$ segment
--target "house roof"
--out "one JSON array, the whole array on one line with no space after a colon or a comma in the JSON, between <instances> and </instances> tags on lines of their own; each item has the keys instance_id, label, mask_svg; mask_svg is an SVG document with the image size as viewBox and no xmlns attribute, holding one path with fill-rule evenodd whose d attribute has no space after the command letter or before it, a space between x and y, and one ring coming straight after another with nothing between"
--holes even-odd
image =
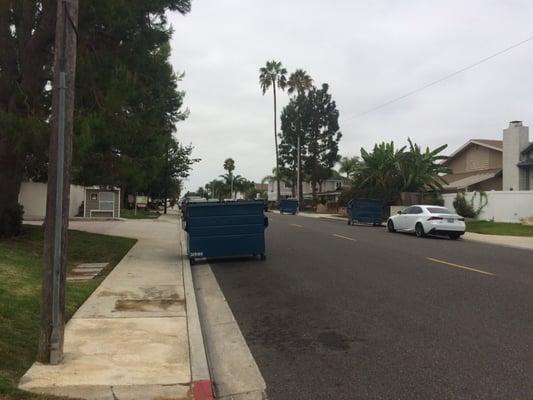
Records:
<instances>
[{"instance_id":1,"label":"house roof","mask_svg":"<svg viewBox=\"0 0 533 400\"><path fill-rule=\"evenodd\" d=\"M522 154L527 154L531 152L532 150L533 152L533 142L529 144L522 152Z\"/></svg>"},{"instance_id":2,"label":"house roof","mask_svg":"<svg viewBox=\"0 0 533 400\"><path fill-rule=\"evenodd\" d=\"M443 185L443 189L464 189L470 186L484 181L495 177L501 175L503 169L489 169L487 170L475 171L457 174L451 174L441 177L449 184Z\"/></svg>"},{"instance_id":3,"label":"house roof","mask_svg":"<svg viewBox=\"0 0 533 400\"><path fill-rule=\"evenodd\" d=\"M525 160L520 162L516 165L519 167L524 167L533 166L533 160Z\"/></svg>"},{"instance_id":4,"label":"house roof","mask_svg":"<svg viewBox=\"0 0 533 400\"><path fill-rule=\"evenodd\" d=\"M503 152L503 140L475 139L471 139L454 152L448 156L448 159L443 162L444 165L448 164L451 159L466 149L471 145L474 144L494 150L498 151Z\"/></svg>"}]
</instances>

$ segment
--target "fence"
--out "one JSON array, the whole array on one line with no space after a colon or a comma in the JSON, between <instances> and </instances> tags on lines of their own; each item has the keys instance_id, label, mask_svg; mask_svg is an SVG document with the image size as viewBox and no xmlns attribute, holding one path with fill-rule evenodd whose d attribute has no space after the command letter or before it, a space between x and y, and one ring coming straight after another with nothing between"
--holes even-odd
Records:
<instances>
[{"instance_id":1,"label":"fence","mask_svg":"<svg viewBox=\"0 0 533 400\"><path fill-rule=\"evenodd\" d=\"M19 203L24 206L24 219L44 219L46 212L47 183L27 182L23 182L19 194ZM82 204L84 195L84 186L70 185L70 199L69 216L73 217L77 215L79 206Z\"/></svg>"},{"instance_id":2,"label":"fence","mask_svg":"<svg viewBox=\"0 0 533 400\"><path fill-rule=\"evenodd\" d=\"M524 218L533 217L533 191L491 191L486 193L488 202L481 212L479 219L486 220L493 220L497 222L520 222ZM447 208L454 210L453 201L456 196L455 192L450 194L443 194L444 204ZM470 201L475 192L468 192L464 194L468 202ZM474 201L475 206L479 206L480 197L478 192Z\"/></svg>"}]
</instances>

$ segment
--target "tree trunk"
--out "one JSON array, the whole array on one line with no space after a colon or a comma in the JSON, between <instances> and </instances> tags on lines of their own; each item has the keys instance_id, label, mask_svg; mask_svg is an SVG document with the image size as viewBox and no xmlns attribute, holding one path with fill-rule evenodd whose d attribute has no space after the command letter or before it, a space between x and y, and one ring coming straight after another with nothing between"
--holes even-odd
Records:
<instances>
[{"instance_id":1,"label":"tree trunk","mask_svg":"<svg viewBox=\"0 0 533 400\"><path fill-rule=\"evenodd\" d=\"M72 144L76 58L76 34L72 24L77 25L78 15L78 0L67 0L66 3L58 2L57 7L57 14L54 62L54 73L52 107L52 132L50 142L47 197L47 206L45 226L45 236L43 258L43 269L40 336L37 360L43 363L56 363L61 361L63 353L65 291L67 256L67 232L69 215L70 169L72 154ZM64 152L62 166L59 159L58 151L60 147L58 142L60 123L64 119ZM65 73L65 105L63 118L60 118L60 94L62 69ZM58 171L63 169L63 194L57 194ZM60 241L59 252L55 251L58 244L53 239ZM59 266L59 271L54 271L54 262ZM56 195L61 196L60 202L56 203ZM71 22L65 15L66 11L70 16ZM58 302L58 306L54 307L53 302ZM62 48L65 52L63 59Z\"/></svg>"},{"instance_id":2,"label":"tree trunk","mask_svg":"<svg viewBox=\"0 0 533 400\"><path fill-rule=\"evenodd\" d=\"M14 144L12 144L7 135L0 127L0 180L1 184L0 197L0 218L8 210L12 209L18 204L18 197L22 179L23 165L24 160L20 155L16 153Z\"/></svg>"},{"instance_id":3,"label":"tree trunk","mask_svg":"<svg viewBox=\"0 0 533 400\"><path fill-rule=\"evenodd\" d=\"M276 83L274 80L273 83L274 107L274 126L275 144L276 166L276 174L277 196L277 200L278 204L281 196L280 190L279 161L278 147L277 126L277 106L276 87Z\"/></svg>"}]
</instances>

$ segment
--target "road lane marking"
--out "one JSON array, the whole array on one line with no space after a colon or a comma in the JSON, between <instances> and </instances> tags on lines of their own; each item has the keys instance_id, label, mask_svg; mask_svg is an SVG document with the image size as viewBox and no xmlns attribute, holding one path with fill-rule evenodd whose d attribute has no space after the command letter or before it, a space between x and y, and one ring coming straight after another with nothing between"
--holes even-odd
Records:
<instances>
[{"instance_id":1,"label":"road lane marking","mask_svg":"<svg viewBox=\"0 0 533 400\"><path fill-rule=\"evenodd\" d=\"M494 276L495 274L477 269L457 264L452 263L445 261L433 258L428 257L427 259L434 262L439 263L453 267L471 271L483 274L488 275Z\"/></svg>"},{"instance_id":2,"label":"road lane marking","mask_svg":"<svg viewBox=\"0 0 533 400\"><path fill-rule=\"evenodd\" d=\"M333 236L344 239L352 241L356 241L356 239L352 238L337 234L333 234Z\"/></svg>"},{"instance_id":3,"label":"road lane marking","mask_svg":"<svg viewBox=\"0 0 533 400\"><path fill-rule=\"evenodd\" d=\"M303 228L303 226L298 224L292 223L289 225L301 228Z\"/></svg>"}]
</instances>

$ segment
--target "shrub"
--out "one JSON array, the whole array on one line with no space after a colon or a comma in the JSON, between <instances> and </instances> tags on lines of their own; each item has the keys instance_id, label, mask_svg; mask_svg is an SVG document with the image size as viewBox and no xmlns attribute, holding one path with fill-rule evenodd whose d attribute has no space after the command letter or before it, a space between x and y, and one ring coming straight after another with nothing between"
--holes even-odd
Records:
<instances>
[{"instance_id":1,"label":"shrub","mask_svg":"<svg viewBox=\"0 0 533 400\"><path fill-rule=\"evenodd\" d=\"M17 203L15 206L9 207L4 210L0 215L0 237L8 237L16 236L20 234L22 230L22 222L24 211L23 206Z\"/></svg>"},{"instance_id":2,"label":"shrub","mask_svg":"<svg viewBox=\"0 0 533 400\"><path fill-rule=\"evenodd\" d=\"M474 202L478 193L474 192L470 200L468 201L465 196L463 192L458 192L453 202L453 205L458 214L466 218L477 218L481 212L488 202L487 196L485 192L479 192L480 200L479 205L476 209Z\"/></svg>"}]
</instances>

